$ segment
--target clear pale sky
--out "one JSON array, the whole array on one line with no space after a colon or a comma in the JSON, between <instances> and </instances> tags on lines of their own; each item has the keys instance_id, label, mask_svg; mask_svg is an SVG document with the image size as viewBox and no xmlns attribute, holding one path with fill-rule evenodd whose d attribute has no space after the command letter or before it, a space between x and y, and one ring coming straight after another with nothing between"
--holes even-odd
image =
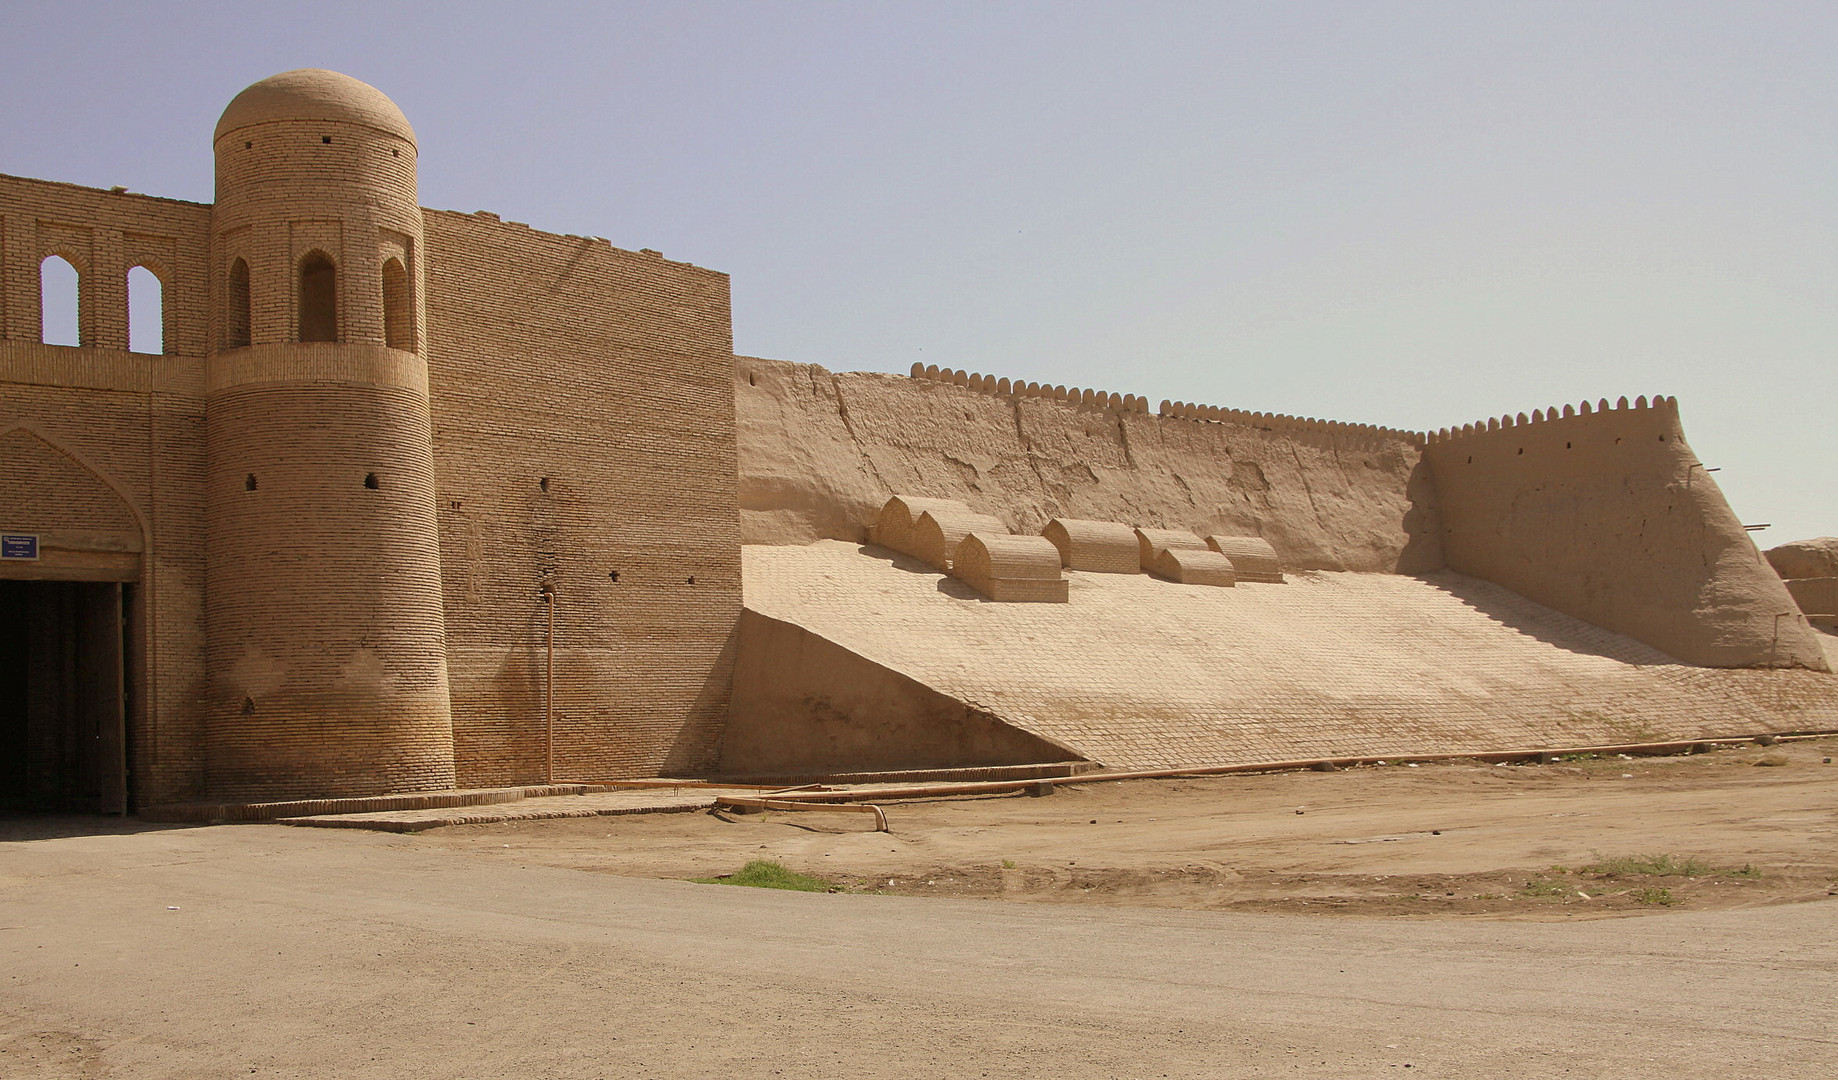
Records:
<instances>
[{"instance_id":1,"label":"clear pale sky","mask_svg":"<svg viewBox=\"0 0 1838 1080\"><path fill-rule=\"evenodd\" d=\"M1059 384L1420 430L1596 397L1676 394L1690 440L1745 522L1772 523L1761 545L1838 532L1838 477L1829 431L1838 385L1838 3L997 3L341 3L14 3L0 9L0 172L209 202L212 128L225 103L246 84L291 67L332 67L378 86L401 106L419 132L421 201L647 248L732 274L736 352L855 370L904 371L915 361Z\"/></svg>"}]
</instances>

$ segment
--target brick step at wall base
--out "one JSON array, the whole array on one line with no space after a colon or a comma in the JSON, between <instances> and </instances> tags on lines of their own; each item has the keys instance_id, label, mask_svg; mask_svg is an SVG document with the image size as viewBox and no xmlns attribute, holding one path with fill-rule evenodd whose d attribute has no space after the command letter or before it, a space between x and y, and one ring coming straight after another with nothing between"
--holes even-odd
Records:
<instances>
[{"instance_id":1,"label":"brick step at wall base","mask_svg":"<svg viewBox=\"0 0 1838 1080\"><path fill-rule=\"evenodd\" d=\"M714 778L737 784L754 785L796 785L819 784L833 785L940 782L975 782L1064 778L1100 770L1102 766L1095 762L1069 761L1029 765L818 774L779 774L767 776L736 775Z\"/></svg>"}]
</instances>

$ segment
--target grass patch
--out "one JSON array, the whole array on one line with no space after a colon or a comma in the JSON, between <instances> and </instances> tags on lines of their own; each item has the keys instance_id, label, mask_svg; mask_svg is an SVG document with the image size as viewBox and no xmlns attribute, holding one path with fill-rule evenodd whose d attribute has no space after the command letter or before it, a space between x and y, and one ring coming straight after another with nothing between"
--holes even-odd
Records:
<instances>
[{"instance_id":1,"label":"grass patch","mask_svg":"<svg viewBox=\"0 0 1838 1080\"><path fill-rule=\"evenodd\" d=\"M1555 897L1564 895L1571 890L1569 886L1562 882L1539 878L1532 878L1520 891L1522 895L1529 897Z\"/></svg>"},{"instance_id":2,"label":"grass patch","mask_svg":"<svg viewBox=\"0 0 1838 1080\"><path fill-rule=\"evenodd\" d=\"M1654 876L1659 877L1682 876L1691 877L1706 876L1718 873L1717 868L1694 858L1660 854L1656 855L1622 856L1605 858L1598 855L1596 862L1581 868L1581 872L1606 877L1629 876ZM1744 869L1752 871L1752 866Z\"/></svg>"},{"instance_id":3,"label":"grass patch","mask_svg":"<svg viewBox=\"0 0 1838 1080\"><path fill-rule=\"evenodd\" d=\"M710 878L689 879L695 883L732 885L809 892L837 892L840 887L823 879L795 872L774 861L764 860L753 860L744 865L737 873Z\"/></svg>"},{"instance_id":4,"label":"grass patch","mask_svg":"<svg viewBox=\"0 0 1838 1080\"><path fill-rule=\"evenodd\" d=\"M1649 905L1671 906L1679 902L1669 889L1661 887L1655 887L1638 890L1632 893L1631 898L1639 903Z\"/></svg>"}]
</instances>

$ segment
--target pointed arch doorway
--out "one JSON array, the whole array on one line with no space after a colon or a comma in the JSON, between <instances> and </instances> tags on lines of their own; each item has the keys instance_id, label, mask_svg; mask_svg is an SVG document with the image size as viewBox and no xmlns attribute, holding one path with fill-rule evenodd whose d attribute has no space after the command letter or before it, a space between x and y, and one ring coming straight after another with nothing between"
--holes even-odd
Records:
<instances>
[{"instance_id":1,"label":"pointed arch doorway","mask_svg":"<svg viewBox=\"0 0 1838 1080\"><path fill-rule=\"evenodd\" d=\"M146 533L138 513L101 472L36 429L20 426L0 431L0 811L124 813L130 808L129 720L132 713L129 642Z\"/></svg>"}]
</instances>

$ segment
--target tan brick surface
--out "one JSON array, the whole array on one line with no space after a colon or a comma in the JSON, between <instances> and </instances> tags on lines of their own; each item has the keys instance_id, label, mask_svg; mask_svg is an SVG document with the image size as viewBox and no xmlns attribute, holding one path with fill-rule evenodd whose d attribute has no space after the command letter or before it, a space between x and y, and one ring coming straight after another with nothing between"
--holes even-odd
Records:
<instances>
[{"instance_id":1,"label":"tan brick surface","mask_svg":"<svg viewBox=\"0 0 1838 1080\"><path fill-rule=\"evenodd\" d=\"M1123 523L1054 518L1041 529L1042 535L1058 549L1062 565L1077 570L1132 574L1142 572L1137 535L1132 527Z\"/></svg>"},{"instance_id":2,"label":"tan brick surface","mask_svg":"<svg viewBox=\"0 0 1838 1080\"><path fill-rule=\"evenodd\" d=\"M1166 547L1158 550L1148 568L1150 573L1165 580L1184 584L1233 587L1236 580L1232 561L1216 551L1177 547Z\"/></svg>"},{"instance_id":3,"label":"tan brick surface","mask_svg":"<svg viewBox=\"0 0 1838 1080\"><path fill-rule=\"evenodd\" d=\"M1209 548L1227 557L1231 564L1236 580L1281 584L1284 580L1280 558L1267 540L1257 537L1207 535L1204 540Z\"/></svg>"},{"instance_id":4,"label":"tan brick surface","mask_svg":"<svg viewBox=\"0 0 1838 1080\"><path fill-rule=\"evenodd\" d=\"M939 577L862 555L856 545L827 540L808 547L747 547L747 606L772 618L791 622L914 680L1110 766L1165 767L1328 756L1575 746L1778 730L1838 728L1838 678L1809 671L1719 670L1684 666L1647 646L1525 600L1495 585L1447 572L1426 577L1322 572L1297 573L1284 585L1249 583L1230 589L1184 586L1141 576L1068 572L1072 599L1065 605L989 604L952 596L938 588Z\"/></svg>"},{"instance_id":5,"label":"tan brick surface","mask_svg":"<svg viewBox=\"0 0 1838 1080\"><path fill-rule=\"evenodd\" d=\"M741 604L728 286L725 275L586 237L559 236L482 215L428 211L425 220L430 259L428 343L456 752L461 784L529 783L542 777L547 615L538 591L546 578L556 589L556 759L559 777L587 780L692 772L712 767L729 693L732 637Z\"/></svg>"}]
</instances>

